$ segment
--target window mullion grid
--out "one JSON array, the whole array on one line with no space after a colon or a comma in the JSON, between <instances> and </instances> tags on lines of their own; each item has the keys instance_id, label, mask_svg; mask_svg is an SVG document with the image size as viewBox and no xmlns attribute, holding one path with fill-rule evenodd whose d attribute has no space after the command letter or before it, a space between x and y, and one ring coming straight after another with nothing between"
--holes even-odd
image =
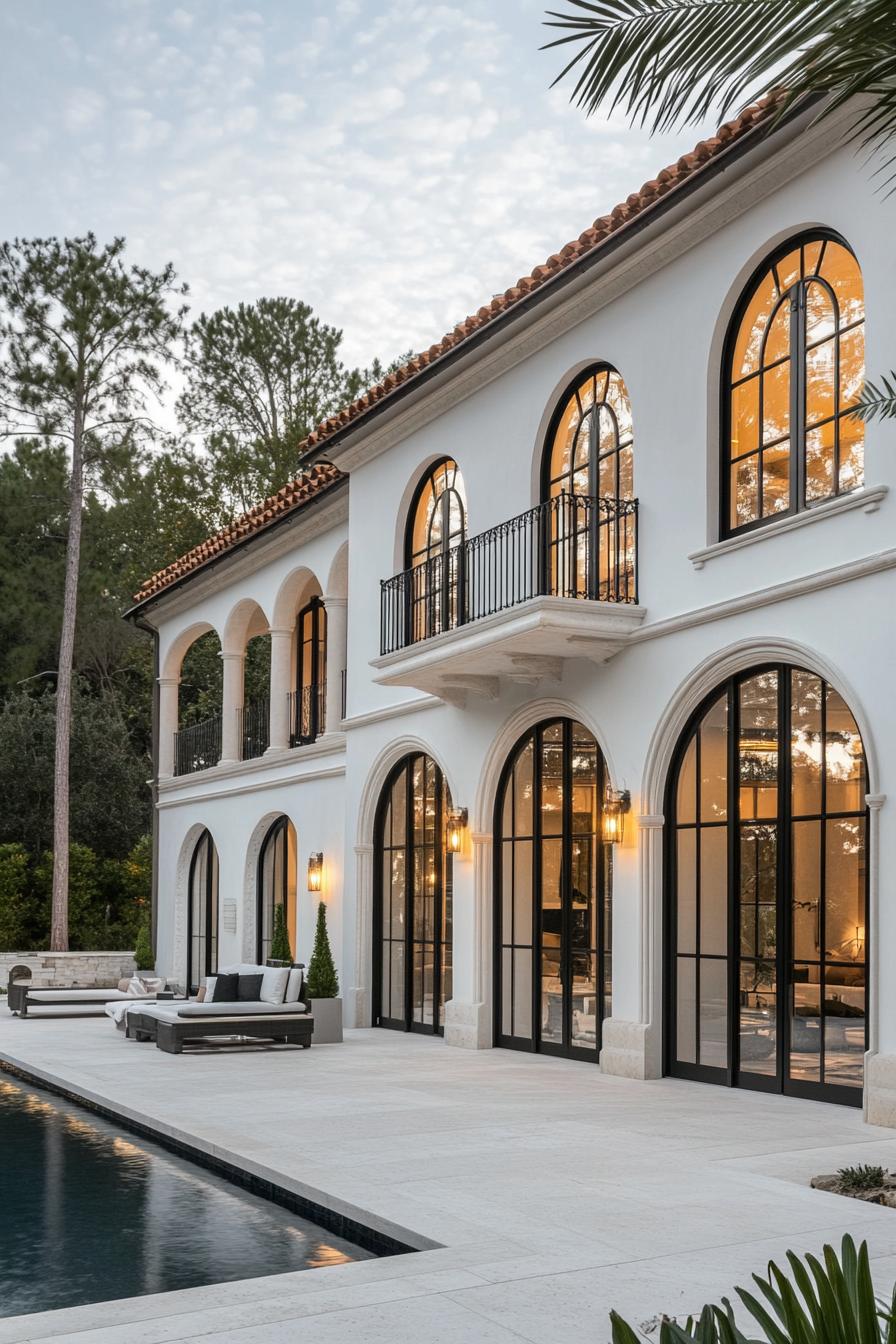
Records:
<instances>
[{"instance_id":1,"label":"window mullion grid","mask_svg":"<svg viewBox=\"0 0 896 1344\"><path fill-rule=\"evenodd\" d=\"M536 1052L541 1042L542 940L541 934L543 893L542 814L543 773L542 766L543 744L543 729L540 725L533 733L533 845L532 863L533 887L532 912L532 1032L531 1049Z\"/></svg>"},{"instance_id":2,"label":"window mullion grid","mask_svg":"<svg viewBox=\"0 0 896 1344\"><path fill-rule=\"evenodd\" d=\"M736 1084L740 1065L739 1031L740 1027L740 941L740 853L741 847L740 788L740 684L734 678L728 685L728 874L728 1057L727 1081L729 1086Z\"/></svg>"},{"instance_id":3,"label":"window mullion grid","mask_svg":"<svg viewBox=\"0 0 896 1344\"><path fill-rule=\"evenodd\" d=\"M793 821L791 799L792 772L791 767L791 724L792 702L790 669L782 664L778 669L778 768L776 888L776 1038L777 1052L776 1077L779 1091L783 1091L790 1072L790 1001L793 993L792 956L793 865L792 858Z\"/></svg>"},{"instance_id":4,"label":"window mullion grid","mask_svg":"<svg viewBox=\"0 0 896 1344\"><path fill-rule=\"evenodd\" d=\"M806 282L801 279L795 287L795 297L791 310L791 349L793 357L791 370L790 405L791 437L791 510L795 512L806 507L807 387Z\"/></svg>"}]
</instances>

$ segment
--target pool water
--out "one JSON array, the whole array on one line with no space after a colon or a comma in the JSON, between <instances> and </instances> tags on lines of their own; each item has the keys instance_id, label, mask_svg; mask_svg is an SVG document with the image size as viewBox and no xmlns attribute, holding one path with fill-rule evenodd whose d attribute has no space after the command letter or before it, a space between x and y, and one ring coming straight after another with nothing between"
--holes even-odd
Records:
<instances>
[{"instance_id":1,"label":"pool water","mask_svg":"<svg viewBox=\"0 0 896 1344\"><path fill-rule=\"evenodd\" d=\"M147 1140L122 1131L98 1116L25 1084L0 1076L0 1317L324 1266L372 1258L371 1253Z\"/></svg>"}]
</instances>

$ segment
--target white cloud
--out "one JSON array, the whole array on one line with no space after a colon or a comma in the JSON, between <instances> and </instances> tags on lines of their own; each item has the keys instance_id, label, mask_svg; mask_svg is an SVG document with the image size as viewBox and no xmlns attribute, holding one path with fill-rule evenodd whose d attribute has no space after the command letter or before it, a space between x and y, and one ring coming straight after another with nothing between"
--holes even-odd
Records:
<instances>
[{"instance_id":1,"label":"white cloud","mask_svg":"<svg viewBox=\"0 0 896 1344\"><path fill-rule=\"evenodd\" d=\"M305 99L294 93L281 93L275 95L272 100L271 109L273 117L277 120L290 122L295 121L307 106Z\"/></svg>"},{"instance_id":2,"label":"white cloud","mask_svg":"<svg viewBox=\"0 0 896 1344\"><path fill-rule=\"evenodd\" d=\"M67 130L72 133L78 133L93 126L98 122L106 107L106 99L98 91L88 88L75 88L69 95L65 103L63 117Z\"/></svg>"}]
</instances>

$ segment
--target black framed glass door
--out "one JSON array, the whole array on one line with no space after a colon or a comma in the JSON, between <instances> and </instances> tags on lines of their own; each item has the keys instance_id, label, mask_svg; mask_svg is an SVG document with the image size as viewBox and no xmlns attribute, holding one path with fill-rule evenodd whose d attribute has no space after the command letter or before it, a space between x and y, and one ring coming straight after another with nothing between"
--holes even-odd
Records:
<instances>
[{"instance_id":1,"label":"black framed glass door","mask_svg":"<svg viewBox=\"0 0 896 1344\"><path fill-rule=\"evenodd\" d=\"M374 915L374 1024L395 1029L441 1034L444 1030L445 1006L452 993L452 906L453 860L445 845L445 821L451 806L450 791L436 762L423 753L409 756L397 766L383 790L377 819Z\"/></svg>"},{"instance_id":2,"label":"black framed glass door","mask_svg":"<svg viewBox=\"0 0 896 1344\"><path fill-rule=\"evenodd\" d=\"M496 1041L499 1045L597 1061L603 1021L611 1010L612 847L601 842L601 816L606 769L597 743L588 730L572 720L558 719L536 726L519 741L505 768L496 809Z\"/></svg>"},{"instance_id":3,"label":"black framed glass door","mask_svg":"<svg viewBox=\"0 0 896 1344\"><path fill-rule=\"evenodd\" d=\"M867 816L864 753L855 719L837 691L813 673L784 665L761 667L729 681L703 705L683 737L670 781L667 811L670 821L666 856L667 1070L679 1076L860 1105L866 1033Z\"/></svg>"},{"instance_id":4,"label":"black framed glass door","mask_svg":"<svg viewBox=\"0 0 896 1344\"><path fill-rule=\"evenodd\" d=\"M217 851L210 833L206 828L198 838L191 858L188 881L188 968L189 990L196 991L205 977L216 974L218 961L218 914L219 868Z\"/></svg>"}]
</instances>

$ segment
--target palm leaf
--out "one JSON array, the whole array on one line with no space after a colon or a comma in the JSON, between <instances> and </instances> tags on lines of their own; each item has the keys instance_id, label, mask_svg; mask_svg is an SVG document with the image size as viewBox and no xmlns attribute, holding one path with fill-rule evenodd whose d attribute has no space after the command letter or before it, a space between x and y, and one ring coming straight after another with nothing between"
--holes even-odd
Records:
<instances>
[{"instance_id":1,"label":"palm leaf","mask_svg":"<svg viewBox=\"0 0 896 1344\"><path fill-rule=\"evenodd\" d=\"M851 413L853 417L868 422L878 419L896 419L896 372L891 372L890 377L882 376L878 384L866 379L861 396Z\"/></svg>"},{"instance_id":2,"label":"palm leaf","mask_svg":"<svg viewBox=\"0 0 896 1344\"><path fill-rule=\"evenodd\" d=\"M546 24L563 32L546 47L580 44L553 83L576 74L571 99L591 114L604 105L609 114L619 107L633 124L649 125L654 133L703 120L713 111L721 118L774 87L782 89L778 117L808 98L825 98L816 115L825 117L859 94L872 95L855 113L854 131L868 147L896 137L896 7L891 0L567 0L570 11L549 11ZM896 161L896 155L876 168L881 175Z\"/></svg>"}]
</instances>

